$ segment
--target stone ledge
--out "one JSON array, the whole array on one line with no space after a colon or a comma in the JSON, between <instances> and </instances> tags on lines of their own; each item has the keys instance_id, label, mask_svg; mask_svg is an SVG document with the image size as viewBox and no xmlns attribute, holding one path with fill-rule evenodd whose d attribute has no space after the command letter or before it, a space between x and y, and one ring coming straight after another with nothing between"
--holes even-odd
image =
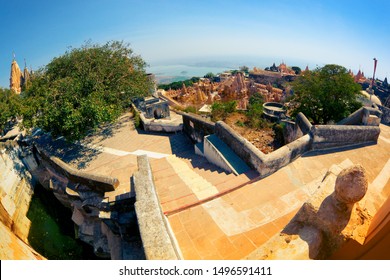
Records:
<instances>
[{"instance_id":1,"label":"stone ledge","mask_svg":"<svg viewBox=\"0 0 390 280\"><path fill-rule=\"evenodd\" d=\"M175 260L179 259L179 253L172 236L170 234L169 226L163 213L156 192L152 176L151 168L148 159L146 155L137 156L138 166L138 170L132 177L136 194L135 209L142 241L146 257L149 260Z\"/></svg>"},{"instance_id":2,"label":"stone ledge","mask_svg":"<svg viewBox=\"0 0 390 280\"><path fill-rule=\"evenodd\" d=\"M53 169L73 182L82 184L90 187L94 190L101 192L113 191L119 184L119 179L111 177L92 174L80 171L73 168L67 164L57 157L51 156L41 147L38 147L35 143L35 147L42 160L48 163Z\"/></svg>"}]
</instances>

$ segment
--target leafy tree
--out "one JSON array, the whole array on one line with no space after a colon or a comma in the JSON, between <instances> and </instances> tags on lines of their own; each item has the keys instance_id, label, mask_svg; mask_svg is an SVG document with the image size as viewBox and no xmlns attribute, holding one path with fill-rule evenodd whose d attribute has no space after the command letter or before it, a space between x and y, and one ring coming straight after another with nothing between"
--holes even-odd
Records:
<instances>
[{"instance_id":1,"label":"leafy tree","mask_svg":"<svg viewBox=\"0 0 390 280\"><path fill-rule=\"evenodd\" d=\"M295 72L296 76L297 75L301 74L302 71L300 67L294 66L290 68Z\"/></svg>"},{"instance_id":2,"label":"leafy tree","mask_svg":"<svg viewBox=\"0 0 390 280\"><path fill-rule=\"evenodd\" d=\"M244 65L244 66L239 67L239 70L247 74L249 73L249 68L248 67Z\"/></svg>"},{"instance_id":3,"label":"leafy tree","mask_svg":"<svg viewBox=\"0 0 390 280\"><path fill-rule=\"evenodd\" d=\"M236 101L229 101L227 102L214 102L211 106L211 118L213 121L224 120L225 120L228 115L236 111L237 103Z\"/></svg>"},{"instance_id":4,"label":"leafy tree","mask_svg":"<svg viewBox=\"0 0 390 280\"><path fill-rule=\"evenodd\" d=\"M249 99L249 104L250 106L248 107L254 106L252 105L258 104L262 105L264 103L264 99L262 95L260 94L262 93L257 92L253 94L252 94Z\"/></svg>"},{"instance_id":5,"label":"leafy tree","mask_svg":"<svg viewBox=\"0 0 390 280\"><path fill-rule=\"evenodd\" d=\"M131 102L131 97L149 95L152 84L145 72L146 64L140 56L134 54L129 45L118 41L114 41L101 45L88 43L80 48L75 48L68 51L63 55L55 58L45 67L36 72L31 79L31 83L25 94L24 101L25 106L23 112L24 125L28 127L36 126L51 132L54 136L61 135L70 140L80 139L103 122L112 122Z\"/></svg>"},{"instance_id":6,"label":"leafy tree","mask_svg":"<svg viewBox=\"0 0 390 280\"><path fill-rule=\"evenodd\" d=\"M2 134L5 128L6 124L14 119L20 114L21 106L20 96L12 91L8 89L6 89L0 88L0 135Z\"/></svg>"},{"instance_id":7,"label":"leafy tree","mask_svg":"<svg viewBox=\"0 0 390 280\"><path fill-rule=\"evenodd\" d=\"M246 114L248 119L248 123L250 127L255 128L263 127L266 121L262 118L263 112L263 105L264 101L263 96L259 93L255 93L250 96L248 110Z\"/></svg>"},{"instance_id":8,"label":"leafy tree","mask_svg":"<svg viewBox=\"0 0 390 280\"><path fill-rule=\"evenodd\" d=\"M294 95L291 101L294 107L292 114L294 116L300 112L304 114L316 124L325 124L332 121L336 122L341 120L363 105L356 99L361 89L360 85L354 82L353 78L349 75L347 69L338 65L331 64L308 72L303 76L299 76L292 84L294 91Z\"/></svg>"},{"instance_id":9,"label":"leafy tree","mask_svg":"<svg viewBox=\"0 0 390 280\"><path fill-rule=\"evenodd\" d=\"M195 83L199 81L199 77L192 77L192 78L182 81L178 81L167 84L162 84L158 86L159 89L170 90L168 89L176 90L180 89L183 87L183 83L186 87L192 86Z\"/></svg>"},{"instance_id":10,"label":"leafy tree","mask_svg":"<svg viewBox=\"0 0 390 280\"><path fill-rule=\"evenodd\" d=\"M210 72L206 74L205 73L204 78L212 79L211 80L216 76L211 72Z\"/></svg>"}]
</instances>

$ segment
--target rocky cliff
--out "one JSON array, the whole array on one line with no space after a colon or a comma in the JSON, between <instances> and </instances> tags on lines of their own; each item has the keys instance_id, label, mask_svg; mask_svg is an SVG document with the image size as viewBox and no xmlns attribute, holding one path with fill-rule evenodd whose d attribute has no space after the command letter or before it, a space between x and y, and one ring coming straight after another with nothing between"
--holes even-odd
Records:
<instances>
[{"instance_id":1,"label":"rocky cliff","mask_svg":"<svg viewBox=\"0 0 390 280\"><path fill-rule=\"evenodd\" d=\"M0 143L0 193L1 197L0 206L0 259L45 259L28 245L28 236L31 224L30 220L26 216L31 200L34 191L31 176L27 170L25 164L34 168L34 160L31 154L26 154L14 141L8 141L4 143ZM24 163L20 159L23 158Z\"/></svg>"}]
</instances>

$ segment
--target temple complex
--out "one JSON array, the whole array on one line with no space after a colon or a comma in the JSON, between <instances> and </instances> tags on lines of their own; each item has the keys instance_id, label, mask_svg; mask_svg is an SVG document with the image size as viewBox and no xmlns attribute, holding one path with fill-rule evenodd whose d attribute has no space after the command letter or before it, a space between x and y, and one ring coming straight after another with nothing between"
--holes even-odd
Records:
<instances>
[{"instance_id":1,"label":"temple complex","mask_svg":"<svg viewBox=\"0 0 390 280\"><path fill-rule=\"evenodd\" d=\"M192 86L188 87L183 83L182 88L177 90L168 90L164 95L184 106L191 106L200 107L206 104L209 105L216 101L222 101L224 102L236 100L238 109L246 110L251 96L253 93L259 93L262 95L265 102L280 102L284 97L284 92L282 89L273 87L271 83L264 84L255 82L253 79L246 77L243 73L240 72L228 75L224 72L219 82L215 82L207 78L202 78Z\"/></svg>"}]
</instances>

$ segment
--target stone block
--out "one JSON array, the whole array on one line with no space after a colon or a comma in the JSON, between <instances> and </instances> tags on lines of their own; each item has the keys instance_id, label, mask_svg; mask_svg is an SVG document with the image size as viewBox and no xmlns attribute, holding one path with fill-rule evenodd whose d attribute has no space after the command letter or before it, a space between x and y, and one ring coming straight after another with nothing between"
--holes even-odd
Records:
<instances>
[{"instance_id":1,"label":"stone block","mask_svg":"<svg viewBox=\"0 0 390 280\"><path fill-rule=\"evenodd\" d=\"M363 124L367 126L379 126L381 119L378 117L374 115L368 115L368 116L363 118Z\"/></svg>"}]
</instances>

